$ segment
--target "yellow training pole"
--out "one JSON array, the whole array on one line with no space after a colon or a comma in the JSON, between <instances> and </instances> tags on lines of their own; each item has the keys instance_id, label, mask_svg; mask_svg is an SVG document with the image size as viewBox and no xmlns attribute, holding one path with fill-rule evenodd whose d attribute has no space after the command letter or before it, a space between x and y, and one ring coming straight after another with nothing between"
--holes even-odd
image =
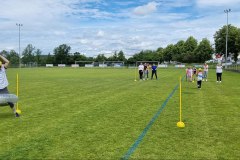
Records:
<instances>
[{"instance_id":1,"label":"yellow training pole","mask_svg":"<svg viewBox=\"0 0 240 160\"><path fill-rule=\"evenodd\" d=\"M16 83L17 89L17 94L16 92L18 98L19 96L19 81L18 72L17 75L17 80L16 81L17 85ZM21 110L19 109L18 102L17 103L16 112L19 114L21 114Z\"/></svg>"},{"instance_id":2,"label":"yellow training pole","mask_svg":"<svg viewBox=\"0 0 240 160\"><path fill-rule=\"evenodd\" d=\"M180 75L179 89L179 98L180 96L179 100L179 104L180 108L179 106L180 111L180 115L178 116L180 116L180 120L177 124L178 127L180 128L184 128L185 126L184 122L182 122L182 101L181 92L182 94L181 88L182 90L181 81L181 77Z\"/></svg>"}]
</instances>

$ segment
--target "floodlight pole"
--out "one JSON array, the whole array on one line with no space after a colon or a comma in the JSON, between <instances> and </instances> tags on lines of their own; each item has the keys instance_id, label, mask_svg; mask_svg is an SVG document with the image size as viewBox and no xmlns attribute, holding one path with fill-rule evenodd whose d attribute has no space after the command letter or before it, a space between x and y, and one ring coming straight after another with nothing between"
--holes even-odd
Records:
<instances>
[{"instance_id":1,"label":"floodlight pole","mask_svg":"<svg viewBox=\"0 0 240 160\"><path fill-rule=\"evenodd\" d=\"M20 27L24 26L22 25L24 24L20 24L16 23L17 27L18 25L19 31L19 68L21 68L21 59L20 46Z\"/></svg>"},{"instance_id":2,"label":"floodlight pole","mask_svg":"<svg viewBox=\"0 0 240 160\"><path fill-rule=\"evenodd\" d=\"M227 68L227 59L228 45L228 13L231 12L231 9L227 9L223 11L227 14L227 22L226 35L226 46L225 57L226 55L225 60L225 68Z\"/></svg>"}]
</instances>

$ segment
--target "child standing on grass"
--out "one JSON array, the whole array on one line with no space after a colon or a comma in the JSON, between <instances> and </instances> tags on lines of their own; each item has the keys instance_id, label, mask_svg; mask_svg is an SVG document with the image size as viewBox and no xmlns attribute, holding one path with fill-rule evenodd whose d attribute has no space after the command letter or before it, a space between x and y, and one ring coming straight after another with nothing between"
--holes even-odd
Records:
<instances>
[{"instance_id":1,"label":"child standing on grass","mask_svg":"<svg viewBox=\"0 0 240 160\"><path fill-rule=\"evenodd\" d=\"M199 68L197 74L197 85L200 90L201 88L202 81L203 79L203 75L202 70L203 69Z\"/></svg>"},{"instance_id":2,"label":"child standing on grass","mask_svg":"<svg viewBox=\"0 0 240 160\"><path fill-rule=\"evenodd\" d=\"M217 64L216 68L217 82L218 84L218 82L221 83L222 79L222 75L223 69L222 71L222 66L219 62L219 64Z\"/></svg>"},{"instance_id":3,"label":"child standing on grass","mask_svg":"<svg viewBox=\"0 0 240 160\"><path fill-rule=\"evenodd\" d=\"M204 68L203 79L204 77L203 82L204 80L207 81L208 75L208 64L206 63L204 64Z\"/></svg>"},{"instance_id":4,"label":"child standing on grass","mask_svg":"<svg viewBox=\"0 0 240 160\"><path fill-rule=\"evenodd\" d=\"M193 72L191 67L188 67L187 72L187 78L190 83L192 80L192 76Z\"/></svg>"},{"instance_id":5,"label":"child standing on grass","mask_svg":"<svg viewBox=\"0 0 240 160\"><path fill-rule=\"evenodd\" d=\"M9 62L6 58L1 55L0 56L0 94L9 94L8 88L7 87L9 83L8 82L6 74L6 70L8 66ZM21 116L16 112L16 109L13 103L12 102L8 102L8 104L13 111L16 117L17 117Z\"/></svg>"},{"instance_id":6,"label":"child standing on grass","mask_svg":"<svg viewBox=\"0 0 240 160\"><path fill-rule=\"evenodd\" d=\"M192 78L192 82L194 82L197 75L197 71L196 67L193 67L192 72L193 70Z\"/></svg>"},{"instance_id":7,"label":"child standing on grass","mask_svg":"<svg viewBox=\"0 0 240 160\"><path fill-rule=\"evenodd\" d=\"M138 65L139 76L140 80L143 80L143 73L144 67L142 63L140 63L139 67Z\"/></svg>"}]
</instances>

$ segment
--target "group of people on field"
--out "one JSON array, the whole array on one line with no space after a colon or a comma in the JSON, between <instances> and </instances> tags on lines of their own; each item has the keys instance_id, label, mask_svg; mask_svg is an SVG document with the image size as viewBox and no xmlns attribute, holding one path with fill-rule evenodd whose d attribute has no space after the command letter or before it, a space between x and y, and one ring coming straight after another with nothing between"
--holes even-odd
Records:
<instances>
[{"instance_id":1,"label":"group of people on field","mask_svg":"<svg viewBox=\"0 0 240 160\"><path fill-rule=\"evenodd\" d=\"M148 63L140 63L139 67L138 65L139 79L142 80L148 80L150 71L151 71L151 79L153 79L154 74L155 76L155 78L158 79L157 74L157 66L154 64L152 65Z\"/></svg>"},{"instance_id":2,"label":"group of people on field","mask_svg":"<svg viewBox=\"0 0 240 160\"><path fill-rule=\"evenodd\" d=\"M186 70L186 81L192 82L197 81L197 86L200 90L201 89L202 83L202 81L208 81L208 68L209 68L207 63L205 63L203 67L203 71L202 72L202 68L196 69L196 67L188 67ZM216 67L216 73L217 79L217 83L221 83L222 79L222 75L223 69L222 65L219 62Z\"/></svg>"}]
</instances>

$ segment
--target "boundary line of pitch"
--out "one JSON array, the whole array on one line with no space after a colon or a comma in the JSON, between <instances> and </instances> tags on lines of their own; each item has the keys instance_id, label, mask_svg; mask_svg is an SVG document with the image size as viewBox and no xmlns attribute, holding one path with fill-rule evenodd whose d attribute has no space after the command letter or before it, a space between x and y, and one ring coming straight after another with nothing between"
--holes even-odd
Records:
<instances>
[{"instance_id":1,"label":"boundary line of pitch","mask_svg":"<svg viewBox=\"0 0 240 160\"><path fill-rule=\"evenodd\" d=\"M160 114L163 110L167 104L170 99L178 88L179 84L177 84L173 90L161 106L157 112L152 118L150 121L139 136L138 137L134 143L128 150L121 159L124 160L128 160L133 153L137 148L138 146L141 142L147 133L148 131L159 116ZM183 78L182 79L183 81Z\"/></svg>"}]
</instances>

